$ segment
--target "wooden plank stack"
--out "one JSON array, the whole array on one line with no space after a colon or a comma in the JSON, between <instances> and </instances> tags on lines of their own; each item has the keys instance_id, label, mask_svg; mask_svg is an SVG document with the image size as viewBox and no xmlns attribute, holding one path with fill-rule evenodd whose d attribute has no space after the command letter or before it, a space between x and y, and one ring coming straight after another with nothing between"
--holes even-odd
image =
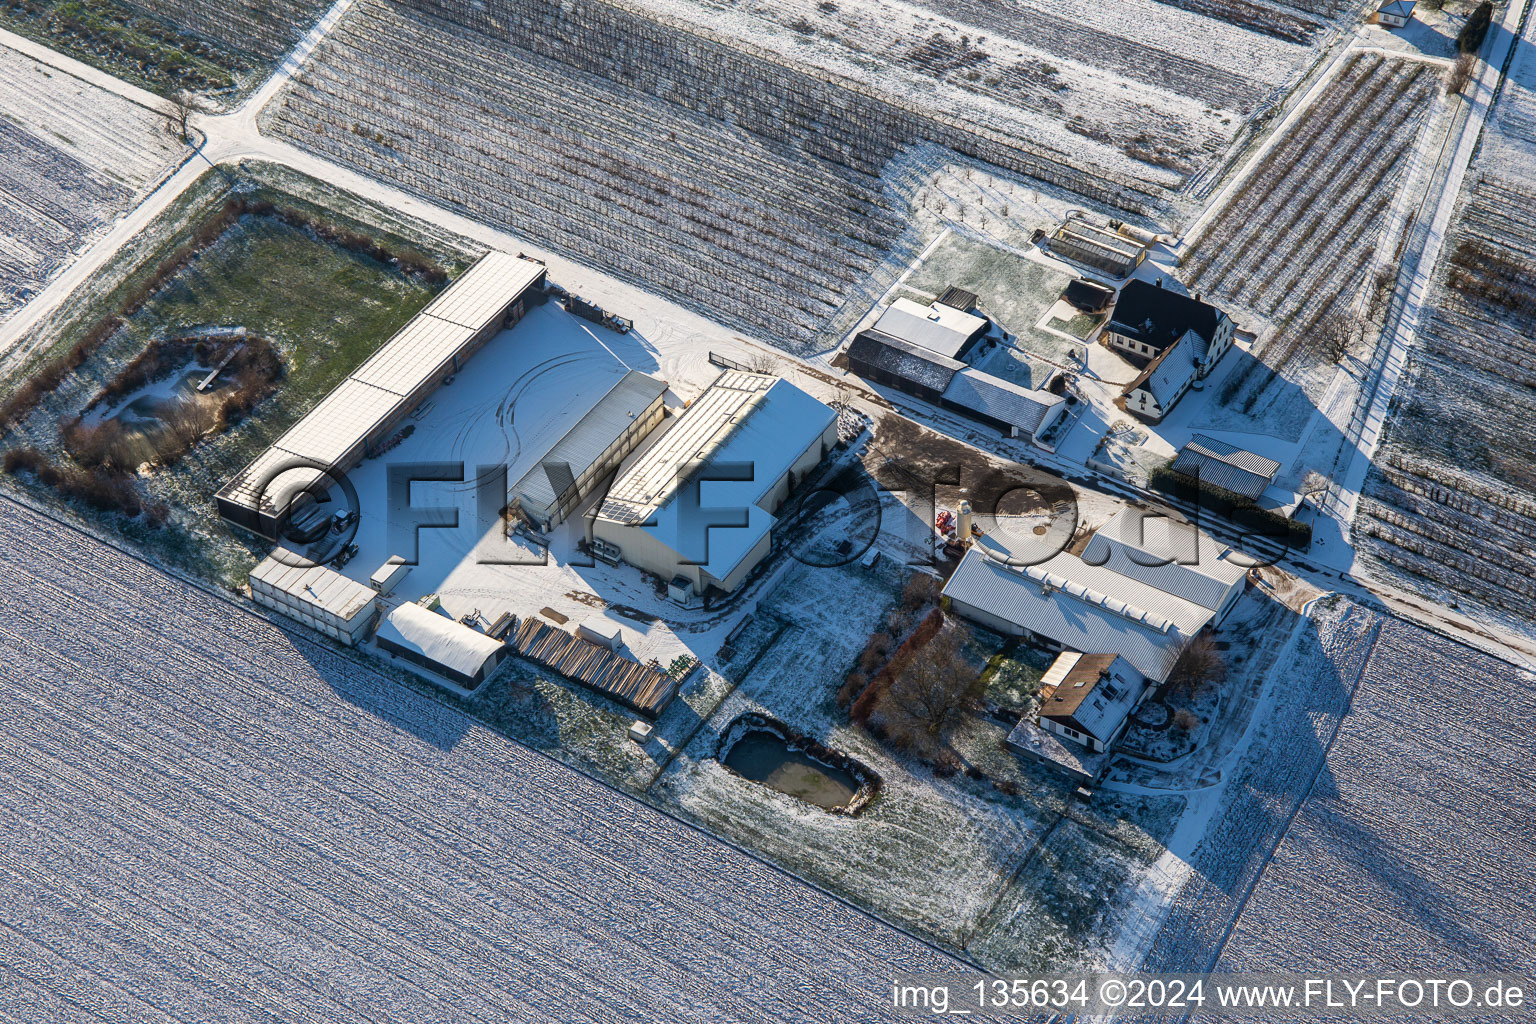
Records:
<instances>
[{"instance_id":1,"label":"wooden plank stack","mask_svg":"<svg viewBox=\"0 0 1536 1024\"><path fill-rule=\"evenodd\" d=\"M532 617L521 620L509 644L521 656L590 688L639 713L653 718L663 710L675 694L677 681L655 668L632 661Z\"/></svg>"}]
</instances>

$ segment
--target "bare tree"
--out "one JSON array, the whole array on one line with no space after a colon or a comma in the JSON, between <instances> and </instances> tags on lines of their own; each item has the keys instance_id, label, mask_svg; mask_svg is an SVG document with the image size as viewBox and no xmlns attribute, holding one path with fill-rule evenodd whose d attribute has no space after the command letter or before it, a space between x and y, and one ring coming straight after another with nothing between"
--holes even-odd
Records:
<instances>
[{"instance_id":1,"label":"bare tree","mask_svg":"<svg viewBox=\"0 0 1536 1024\"><path fill-rule=\"evenodd\" d=\"M1469 53L1463 53L1457 59L1447 74L1445 84L1445 95L1454 95L1462 92L1470 80L1476 65L1477 59L1475 54Z\"/></svg>"},{"instance_id":2,"label":"bare tree","mask_svg":"<svg viewBox=\"0 0 1536 1024\"><path fill-rule=\"evenodd\" d=\"M1332 362L1338 362L1342 360L1350 347L1363 337L1363 325L1358 317L1345 310L1335 309L1324 315L1318 322L1315 328L1324 344Z\"/></svg>"},{"instance_id":3,"label":"bare tree","mask_svg":"<svg viewBox=\"0 0 1536 1024\"><path fill-rule=\"evenodd\" d=\"M196 94L182 88L165 101L163 112L167 118L167 127L182 143L190 142L190 123L192 116L201 110L200 101Z\"/></svg>"},{"instance_id":4,"label":"bare tree","mask_svg":"<svg viewBox=\"0 0 1536 1024\"><path fill-rule=\"evenodd\" d=\"M935 636L906 663L882 700L879 710L885 730L897 743L915 749L930 751L939 745L941 738L980 697L980 673L964 658L963 649L969 633L962 625L952 624Z\"/></svg>"},{"instance_id":5,"label":"bare tree","mask_svg":"<svg viewBox=\"0 0 1536 1024\"><path fill-rule=\"evenodd\" d=\"M770 375L777 373L778 361L772 354L764 352L755 352L749 360L748 364L752 372Z\"/></svg>"},{"instance_id":6,"label":"bare tree","mask_svg":"<svg viewBox=\"0 0 1536 1024\"><path fill-rule=\"evenodd\" d=\"M1225 658L1217 649L1209 634L1201 633L1185 648L1169 676L1170 686L1177 692L1193 695L1208 686L1225 680L1227 669Z\"/></svg>"}]
</instances>

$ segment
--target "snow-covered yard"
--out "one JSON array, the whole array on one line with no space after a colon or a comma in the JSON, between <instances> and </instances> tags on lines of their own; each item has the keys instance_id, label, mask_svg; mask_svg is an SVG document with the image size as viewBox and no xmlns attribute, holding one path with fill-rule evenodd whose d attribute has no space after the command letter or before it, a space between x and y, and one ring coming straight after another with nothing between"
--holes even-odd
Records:
<instances>
[{"instance_id":1,"label":"snow-covered yard","mask_svg":"<svg viewBox=\"0 0 1536 1024\"><path fill-rule=\"evenodd\" d=\"M777 621L776 636L718 707L695 709L703 724L660 774L649 796L878 912L966 950L998 969L1057 959L1079 963L1113 940L1119 885L1135 877L1183 805L1177 798L1073 805L1066 780L1021 762L1001 744L1007 728L986 718L972 718L954 739L954 749L982 778L941 777L925 764L895 753L849 720L836 703L837 690L871 630L879 628L899 595L902 576L887 560L882 570L793 568L757 613ZM762 713L871 767L883 780L877 799L854 818L829 813L726 771L715 759L722 735L741 714Z\"/></svg>"}]
</instances>

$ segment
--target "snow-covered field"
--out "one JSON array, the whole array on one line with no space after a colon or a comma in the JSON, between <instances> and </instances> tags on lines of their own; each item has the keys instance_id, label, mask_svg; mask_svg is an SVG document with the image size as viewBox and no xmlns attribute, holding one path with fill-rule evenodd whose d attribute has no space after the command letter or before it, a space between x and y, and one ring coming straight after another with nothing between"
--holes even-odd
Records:
<instances>
[{"instance_id":1,"label":"snow-covered field","mask_svg":"<svg viewBox=\"0 0 1536 1024\"><path fill-rule=\"evenodd\" d=\"M1382 617L1339 600L1315 611L1315 621L1306 622L1283 657L1289 663L1280 670L1272 698L1255 723L1249 742L1232 778L1226 782L1208 828L1189 860L1188 878L1175 897L1144 959L1145 970L1206 972L1215 961L1275 846L1310 793L1324 765L1326 750L1345 715L1374 646Z\"/></svg>"},{"instance_id":2,"label":"snow-covered field","mask_svg":"<svg viewBox=\"0 0 1536 1024\"><path fill-rule=\"evenodd\" d=\"M1536 865L1527 829L1536 795L1529 740L1536 718L1536 676L1398 619L1383 625L1352 705L1303 806L1236 923L1216 969L1224 971L1303 971L1325 963L1333 971L1525 971L1536 951ZM1486 1019L1527 1020L1524 1010Z\"/></svg>"},{"instance_id":3,"label":"snow-covered field","mask_svg":"<svg viewBox=\"0 0 1536 1024\"><path fill-rule=\"evenodd\" d=\"M1360 500L1354 537L1367 573L1446 602L1459 602L1489 618L1531 620L1536 591L1536 567L1531 540L1536 534L1536 476L1530 469L1530 452L1536 448L1536 261L1536 23L1529 21L1471 170L1456 229L1448 236L1429 305L1391 421Z\"/></svg>"},{"instance_id":4,"label":"snow-covered field","mask_svg":"<svg viewBox=\"0 0 1536 1024\"><path fill-rule=\"evenodd\" d=\"M181 156L184 148L165 129L163 116L0 45L0 133L0 319L40 289L78 251L92 241L162 177Z\"/></svg>"},{"instance_id":5,"label":"snow-covered field","mask_svg":"<svg viewBox=\"0 0 1536 1024\"><path fill-rule=\"evenodd\" d=\"M478 726L464 715L380 677L309 637L297 636L7 501L0 522L0 667L9 703L0 734L0 903L5 919L0 1015L31 1021L261 1020L347 1022L701 1020L867 1021L884 1019L891 971L961 971L963 965L730 847Z\"/></svg>"},{"instance_id":6,"label":"snow-covered field","mask_svg":"<svg viewBox=\"0 0 1536 1024\"><path fill-rule=\"evenodd\" d=\"M1359 52L1347 57L1335 76L1193 239L1180 272L1190 291L1222 306L1245 328L1259 334L1259 341L1212 398L1253 421L1253 431L1286 435L1295 441L1338 370L1320 323L1331 314L1363 317L1374 270L1391 264L1389 227L1400 227L1404 210L1392 217L1395 196L1410 175L1418 142L1440 97L1438 65Z\"/></svg>"},{"instance_id":7,"label":"snow-covered field","mask_svg":"<svg viewBox=\"0 0 1536 1024\"><path fill-rule=\"evenodd\" d=\"M368 174L447 203L791 349L825 348L878 298L927 241L919 207L936 174L960 158L992 164L1014 178L1076 197L1071 204L1155 217L1167 214L1186 175L1223 157L1251 114L1291 87L1333 31L1334 8L1314 19L1256 4L1220 5L1295 26L1288 38L1152 0L1094 5L1065 17L1040 5L1005 14L981 5L946 14L907 5L820 4L797 16L798 2L697 10L687 3L546 5L535 0L364 2L349 13L263 119L264 129ZM828 23L808 33L796 27L801 17Z\"/></svg>"},{"instance_id":8,"label":"snow-covered field","mask_svg":"<svg viewBox=\"0 0 1536 1024\"><path fill-rule=\"evenodd\" d=\"M1154 181L1176 181L1225 149L1246 118L1295 79L1346 4L1325 0L1305 14L1275 5L1243 2L1200 3L1114 0L1070 5L1034 0L1001 5L980 0L912 0L908 2L769 0L721 4L698 0L633 0L632 5L830 72L921 105L951 110L966 120L1037 139L1076 161L1124 170Z\"/></svg>"}]
</instances>

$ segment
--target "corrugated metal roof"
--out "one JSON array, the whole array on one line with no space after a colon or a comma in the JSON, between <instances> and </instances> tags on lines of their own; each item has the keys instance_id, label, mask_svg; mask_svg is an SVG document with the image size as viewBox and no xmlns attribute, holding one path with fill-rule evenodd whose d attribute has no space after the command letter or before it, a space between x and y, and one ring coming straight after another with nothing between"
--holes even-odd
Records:
<instances>
[{"instance_id":1,"label":"corrugated metal roof","mask_svg":"<svg viewBox=\"0 0 1536 1024\"><path fill-rule=\"evenodd\" d=\"M350 378L339 385L275 443L274 447L328 466L333 464L395 411L400 403L400 395Z\"/></svg>"},{"instance_id":2,"label":"corrugated metal roof","mask_svg":"<svg viewBox=\"0 0 1536 1024\"><path fill-rule=\"evenodd\" d=\"M516 485L515 492L527 505L548 510L557 501L558 491L552 484L544 464L568 466L572 479L581 477L635 419L667 390L664 383L638 371L630 370L549 451L539 465L528 471Z\"/></svg>"},{"instance_id":3,"label":"corrugated metal roof","mask_svg":"<svg viewBox=\"0 0 1536 1024\"><path fill-rule=\"evenodd\" d=\"M219 497L229 502L274 513L286 507L291 498L322 475L319 470L288 474L281 492L267 480L282 462L311 462L333 470L341 458L402 406L413 391L428 381L481 330L546 271L542 264L493 250L466 271L275 443L218 492Z\"/></svg>"},{"instance_id":4,"label":"corrugated metal roof","mask_svg":"<svg viewBox=\"0 0 1536 1024\"><path fill-rule=\"evenodd\" d=\"M942 305L924 306L907 298L899 298L887 308L872 328L887 336L902 340L947 358L955 358L971 338L986 328L987 323L985 319L956 308Z\"/></svg>"},{"instance_id":5,"label":"corrugated metal roof","mask_svg":"<svg viewBox=\"0 0 1536 1024\"><path fill-rule=\"evenodd\" d=\"M1219 608L1233 586L1241 586L1249 568L1235 560L1236 552L1188 523L1176 521L1164 516L1145 515L1133 509L1122 509L1095 533L1083 553L1084 560L1207 609Z\"/></svg>"},{"instance_id":6,"label":"corrugated metal roof","mask_svg":"<svg viewBox=\"0 0 1536 1024\"><path fill-rule=\"evenodd\" d=\"M1028 389L967 366L956 373L944 395L944 399L1019 428L1026 435L1032 435L1050 410L1064 401L1062 397L1044 391Z\"/></svg>"},{"instance_id":7,"label":"corrugated metal roof","mask_svg":"<svg viewBox=\"0 0 1536 1024\"><path fill-rule=\"evenodd\" d=\"M639 526L680 556L703 567L715 579L724 581L771 529L776 519L758 504L798 459L837 419L835 411L786 381L757 374L726 372L688 408L668 432L617 479L599 510L604 519ZM751 466L751 480L705 480L700 486L700 503L713 510L745 510L746 525L706 527L713 517L685 504L676 494L692 462L701 466L736 464Z\"/></svg>"},{"instance_id":8,"label":"corrugated metal roof","mask_svg":"<svg viewBox=\"0 0 1536 1024\"><path fill-rule=\"evenodd\" d=\"M424 315L415 318L369 359L351 377L400 396L408 395L434 376L439 375L454 356L470 343L476 331L471 328Z\"/></svg>"},{"instance_id":9,"label":"corrugated metal roof","mask_svg":"<svg viewBox=\"0 0 1536 1024\"><path fill-rule=\"evenodd\" d=\"M1280 468L1280 464L1276 461L1220 440L1196 433L1181 450L1173 465L1174 471L1196 477L1214 485L1256 499L1262 494Z\"/></svg>"},{"instance_id":10,"label":"corrugated metal roof","mask_svg":"<svg viewBox=\"0 0 1536 1024\"><path fill-rule=\"evenodd\" d=\"M978 546L968 551L942 592L957 604L974 607L1076 650L1118 654L1146 677L1160 682L1166 679L1187 641L1213 618L1211 611L1092 565L1065 553L1031 568L1011 568L990 557ZM1144 619L1144 612L1168 623L1166 630ZM1093 599L1104 594L1105 602Z\"/></svg>"},{"instance_id":11,"label":"corrugated metal roof","mask_svg":"<svg viewBox=\"0 0 1536 1024\"><path fill-rule=\"evenodd\" d=\"M372 604L378 595L369 587L324 566L288 564L302 561L300 555L279 547L250 572L250 580L264 583L303 602L350 621Z\"/></svg>"},{"instance_id":12,"label":"corrugated metal roof","mask_svg":"<svg viewBox=\"0 0 1536 1024\"><path fill-rule=\"evenodd\" d=\"M379 626L377 637L405 649L416 651L432 662L472 678L504 647L503 643L438 613L411 603L401 605L387 615Z\"/></svg>"},{"instance_id":13,"label":"corrugated metal roof","mask_svg":"<svg viewBox=\"0 0 1536 1024\"><path fill-rule=\"evenodd\" d=\"M503 252L493 250L486 254L454 282L453 286L443 292L424 308L421 315L430 316L478 331L487 325L504 306L508 296L516 295L534 283L547 270L543 264Z\"/></svg>"}]
</instances>

